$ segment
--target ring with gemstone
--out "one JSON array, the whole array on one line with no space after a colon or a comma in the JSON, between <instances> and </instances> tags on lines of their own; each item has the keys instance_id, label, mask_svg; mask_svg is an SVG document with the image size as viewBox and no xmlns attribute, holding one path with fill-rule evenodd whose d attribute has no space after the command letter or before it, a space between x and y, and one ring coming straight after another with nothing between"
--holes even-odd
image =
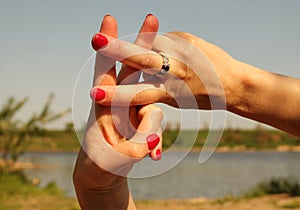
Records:
<instances>
[{"instance_id":1,"label":"ring with gemstone","mask_svg":"<svg viewBox=\"0 0 300 210\"><path fill-rule=\"evenodd\" d=\"M169 58L168 58L164 55L162 53L158 53L162 56L163 59L163 63L161 69L162 70L158 73L161 75L166 75L164 74L168 73L169 69L170 69Z\"/></svg>"}]
</instances>

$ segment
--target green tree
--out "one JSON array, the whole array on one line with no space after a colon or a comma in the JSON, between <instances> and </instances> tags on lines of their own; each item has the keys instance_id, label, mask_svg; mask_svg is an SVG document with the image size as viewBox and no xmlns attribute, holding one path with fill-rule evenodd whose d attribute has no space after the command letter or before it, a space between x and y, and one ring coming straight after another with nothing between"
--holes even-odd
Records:
<instances>
[{"instance_id":1,"label":"green tree","mask_svg":"<svg viewBox=\"0 0 300 210\"><path fill-rule=\"evenodd\" d=\"M0 110L0 143L1 155L2 159L6 160L10 159L15 162L19 157L20 155L24 153L26 149L25 144L32 137L37 135L45 129L46 125L61 118L70 112L70 109L67 109L61 112L55 113L50 110L50 107L52 103L54 96L53 94L50 94L46 102L38 114L33 114L27 121L23 121L16 119L16 115L24 106L28 101L27 97L20 100L16 100L16 99L12 97L7 100L4 104Z\"/></svg>"}]
</instances>

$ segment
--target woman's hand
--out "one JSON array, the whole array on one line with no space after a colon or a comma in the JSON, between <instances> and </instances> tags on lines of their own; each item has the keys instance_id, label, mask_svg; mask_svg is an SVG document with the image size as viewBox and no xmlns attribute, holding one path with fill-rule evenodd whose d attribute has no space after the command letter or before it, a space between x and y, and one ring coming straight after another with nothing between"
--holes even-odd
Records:
<instances>
[{"instance_id":1,"label":"woman's hand","mask_svg":"<svg viewBox=\"0 0 300 210\"><path fill-rule=\"evenodd\" d=\"M77 197L82 209L135 209L134 204L128 189L126 176L132 167L134 163L140 160L149 154L153 160L160 160L161 142L161 123L163 116L161 109L153 105L140 106L139 108L133 107L128 108L122 107L112 108L103 106L93 103L91 108L86 130L81 149L78 156L73 176ZM94 85L107 85L112 86L117 84L115 64L115 60L106 57L97 53L95 66ZM110 16L105 16L102 23L100 31L113 37L117 37L117 24L115 19ZM158 28L158 22L156 18L152 16L146 18L140 32L156 32ZM151 47L151 37L137 36L136 44L146 47ZM131 72L136 71L129 67L124 66L118 79L123 80ZM105 93L100 90L95 90L91 92L92 99L105 97ZM149 43L144 45L140 43Z\"/></svg>"},{"instance_id":2,"label":"woman's hand","mask_svg":"<svg viewBox=\"0 0 300 210\"><path fill-rule=\"evenodd\" d=\"M119 105L121 106L130 104L135 105L145 104L157 102L162 102L178 108L211 109L226 109L226 100L231 99L232 91L237 91L239 86L238 78L242 73L233 71L233 67L235 60L228 54L218 47L190 34L182 32L173 32L163 35L157 35L153 44L152 51L141 48L137 46L114 38L103 34L103 39L107 39L108 44L103 46L99 45L93 47L100 48L99 52L105 55L119 60L123 63L143 71L145 81L138 84L124 85L113 87L102 86L100 87L106 94L105 98L96 102L103 105ZM170 69L168 73L164 75L159 74L163 63L163 59L159 52L166 56L169 60Z\"/></svg>"},{"instance_id":3,"label":"woman's hand","mask_svg":"<svg viewBox=\"0 0 300 210\"><path fill-rule=\"evenodd\" d=\"M300 99L300 80L293 78L272 73L247 64L234 59L222 49L195 36L184 32L172 32L161 36L157 36L153 44L152 51L143 49L135 45L120 40L116 40L112 37L106 35L102 36L107 40L108 45L97 45L101 54L117 59L126 64L143 71L145 75L145 81L135 85L120 85L116 87L103 86L99 87L106 93L106 97L96 103L103 105L121 106L146 104L157 102L162 102L178 108L209 109L224 109L241 116L255 120L272 126L298 136L300 136L300 113L299 109ZM168 73L164 75L158 74L161 70L163 62L162 56L158 52L162 53L169 59L170 69Z\"/></svg>"}]
</instances>

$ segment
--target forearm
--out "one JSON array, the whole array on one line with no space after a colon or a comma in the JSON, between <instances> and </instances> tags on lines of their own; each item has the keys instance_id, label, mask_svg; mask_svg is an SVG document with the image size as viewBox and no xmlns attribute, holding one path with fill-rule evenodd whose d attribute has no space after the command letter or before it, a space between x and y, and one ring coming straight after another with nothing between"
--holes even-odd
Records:
<instances>
[{"instance_id":1,"label":"forearm","mask_svg":"<svg viewBox=\"0 0 300 210\"><path fill-rule=\"evenodd\" d=\"M300 81L290 77L274 74L257 68L241 62L236 61L235 70L240 72L240 83L234 95L230 94L228 110L236 114L261 122L272 126L298 136L300 136Z\"/></svg>"}]
</instances>

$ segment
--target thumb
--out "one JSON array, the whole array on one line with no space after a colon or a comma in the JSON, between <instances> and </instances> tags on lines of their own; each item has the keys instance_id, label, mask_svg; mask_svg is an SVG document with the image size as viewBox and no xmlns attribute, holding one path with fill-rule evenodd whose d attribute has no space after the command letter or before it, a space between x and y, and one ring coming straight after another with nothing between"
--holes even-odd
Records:
<instances>
[{"instance_id":1,"label":"thumb","mask_svg":"<svg viewBox=\"0 0 300 210\"><path fill-rule=\"evenodd\" d=\"M117 145L113 148L117 150L117 151L126 156L134 159L138 161L143 158L147 155L151 153L151 157L154 159L161 159L155 156L157 150L159 150L158 155L160 155L162 144L161 142L162 136L161 122L163 118L163 114L162 110L158 107L151 104L151 105L144 106L140 109L139 113L139 117L141 120L136 132L134 136L130 140Z\"/></svg>"}]
</instances>

